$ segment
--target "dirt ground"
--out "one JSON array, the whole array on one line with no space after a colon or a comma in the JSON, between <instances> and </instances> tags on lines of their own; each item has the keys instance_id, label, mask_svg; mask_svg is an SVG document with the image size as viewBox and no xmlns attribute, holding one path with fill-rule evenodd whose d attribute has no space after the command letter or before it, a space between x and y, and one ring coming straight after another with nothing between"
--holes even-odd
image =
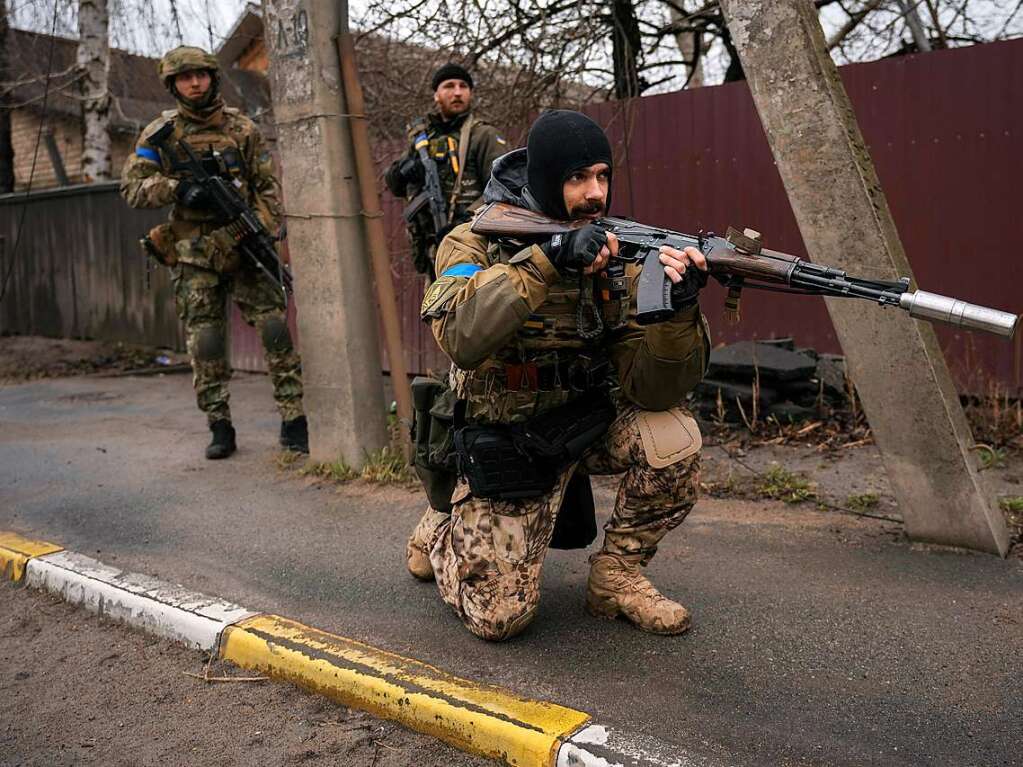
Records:
<instances>
[{"instance_id":1,"label":"dirt ground","mask_svg":"<svg viewBox=\"0 0 1023 767\"><path fill-rule=\"evenodd\" d=\"M164 372L188 369L187 355L165 349L101 341L47 338L31 336L0 336L0 384L20 383L37 379L93 374Z\"/></svg>"},{"instance_id":2,"label":"dirt ground","mask_svg":"<svg viewBox=\"0 0 1023 767\"><path fill-rule=\"evenodd\" d=\"M0 582L0 764L10 767L61 767L65 765L343 765L350 767L474 767L493 763L463 754L435 739L333 703L289 685L270 682L205 682L187 674L203 675L205 655L115 624L36 591ZM210 676L244 677L248 674L220 661L212 666Z\"/></svg>"}]
</instances>

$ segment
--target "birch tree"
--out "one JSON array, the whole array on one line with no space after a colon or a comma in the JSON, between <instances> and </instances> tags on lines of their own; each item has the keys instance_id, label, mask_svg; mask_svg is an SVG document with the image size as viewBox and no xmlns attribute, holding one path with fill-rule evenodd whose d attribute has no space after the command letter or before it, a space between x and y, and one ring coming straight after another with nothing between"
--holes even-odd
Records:
<instances>
[{"instance_id":1,"label":"birch tree","mask_svg":"<svg viewBox=\"0 0 1023 767\"><path fill-rule=\"evenodd\" d=\"M109 131L111 100L109 89L110 49L109 42L109 15L107 0L79 0L78 11L79 44L77 50L77 63L82 94L83 125L82 178L87 182L106 180L111 177L111 143Z\"/></svg>"}]
</instances>

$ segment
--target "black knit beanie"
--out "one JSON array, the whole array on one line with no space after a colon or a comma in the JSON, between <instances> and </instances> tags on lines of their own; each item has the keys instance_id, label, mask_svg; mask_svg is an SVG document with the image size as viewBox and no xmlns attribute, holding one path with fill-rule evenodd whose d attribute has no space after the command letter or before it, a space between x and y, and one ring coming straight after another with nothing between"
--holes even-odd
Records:
<instances>
[{"instance_id":1,"label":"black knit beanie","mask_svg":"<svg viewBox=\"0 0 1023 767\"><path fill-rule=\"evenodd\" d=\"M569 214L564 205L563 184L574 171L602 162L612 168L612 151L607 138L600 126L584 114L568 110L552 110L543 113L531 126L527 140L527 182L529 191L547 215L559 219L567 219ZM606 207L610 208L610 190Z\"/></svg>"},{"instance_id":2,"label":"black knit beanie","mask_svg":"<svg viewBox=\"0 0 1023 767\"><path fill-rule=\"evenodd\" d=\"M474 86L471 75L465 68L458 64L454 63L447 63L438 68L432 78L432 90L436 91L440 84L445 81L451 79L459 79L465 81L471 90Z\"/></svg>"}]
</instances>

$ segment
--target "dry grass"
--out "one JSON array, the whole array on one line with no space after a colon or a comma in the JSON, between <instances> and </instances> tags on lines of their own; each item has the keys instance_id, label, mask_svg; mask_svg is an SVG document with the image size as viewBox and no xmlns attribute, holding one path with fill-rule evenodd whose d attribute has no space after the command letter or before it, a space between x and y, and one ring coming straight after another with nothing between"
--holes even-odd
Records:
<instances>
[{"instance_id":1,"label":"dry grass","mask_svg":"<svg viewBox=\"0 0 1023 767\"><path fill-rule=\"evenodd\" d=\"M274 462L280 471L297 471L298 475L336 484L343 484L359 480L369 483L409 486L419 481L416 475L405 456L404 447L400 444L392 444L379 450L369 453L361 470L356 470L342 459L331 462L321 462L303 461L304 456L288 451L283 451L277 454Z\"/></svg>"}]
</instances>

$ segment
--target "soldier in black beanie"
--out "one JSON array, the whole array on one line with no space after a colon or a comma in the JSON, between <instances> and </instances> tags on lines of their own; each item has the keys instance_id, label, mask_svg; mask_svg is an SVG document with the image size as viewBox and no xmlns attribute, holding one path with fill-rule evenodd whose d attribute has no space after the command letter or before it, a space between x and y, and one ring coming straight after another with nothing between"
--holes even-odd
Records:
<instances>
[{"instance_id":1,"label":"soldier in black beanie","mask_svg":"<svg viewBox=\"0 0 1023 767\"><path fill-rule=\"evenodd\" d=\"M688 609L660 592L643 572L664 537L682 522L696 501L699 481L700 430L683 400L702 378L710 352L709 333L697 302L680 303L674 316L661 323L640 325L635 312L639 267L607 268L619 242L597 222L608 210L613 164L611 146L598 125L581 113L559 110L543 113L531 128L526 147L497 158L483 199L582 223L579 227L541 242L477 234L470 223L454 228L437 252L438 278L424 297L420 314L451 361L451 397L440 407L416 407L431 414L428 432L417 432L417 470L449 466L455 457L465 479L425 513L406 545L408 570L419 579L435 578L441 596L474 635L499 642L523 631L536 616L542 570L547 547L582 548L598 537L590 476L623 475L600 549L592 555L584 599L587 610L599 618L623 618L645 632L680 635L691 626ZM665 276L677 285L706 270L706 259L698 249L664 247L659 254ZM550 450L536 434L554 434L574 451ZM438 439L448 419L451 440Z\"/></svg>"},{"instance_id":2,"label":"soldier in black beanie","mask_svg":"<svg viewBox=\"0 0 1023 767\"><path fill-rule=\"evenodd\" d=\"M409 126L409 149L391 165L385 175L385 182L392 193L411 202L426 188L426 172L417 142L418 137L425 136L423 147L438 178L446 224L438 229L427 204L407 221L415 268L433 279L433 261L436 248L450 229L467 220L481 200L483 190L489 178L492 162L507 150L506 142L495 128L471 113L474 80L468 70L457 63L445 63L432 74L431 83L436 110L425 117L412 120Z\"/></svg>"},{"instance_id":3,"label":"soldier in black beanie","mask_svg":"<svg viewBox=\"0 0 1023 767\"><path fill-rule=\"evenodd\" d=\"M602 129L592 120L582 113L566 110L552 110L542 114L534 123L529 132L527 142L527 181L529 191L543 212L555 219L567 219L576 217L565 207L563 188L565 183L573 173L600 163L606 164L607 194L599 215L605 215L610 205L610 185L613 162L611 147Z\"/></svg>"}]
</instances>

